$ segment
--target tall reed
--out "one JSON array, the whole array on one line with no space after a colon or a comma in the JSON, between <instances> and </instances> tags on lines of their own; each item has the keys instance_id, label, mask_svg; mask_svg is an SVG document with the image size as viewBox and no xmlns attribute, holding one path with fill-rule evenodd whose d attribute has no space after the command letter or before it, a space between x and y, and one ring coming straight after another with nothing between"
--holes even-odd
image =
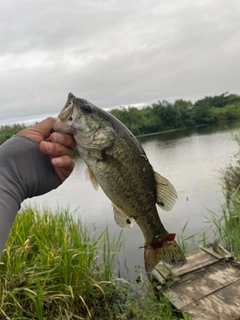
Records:
<instances>
[{"instance_id":1,"label":"tall reed","mask_svg":"<svg viewBox=\"0 0 240 320\"><path fill-rule=\"evenodd\" d=\"M95 313L94 307L96 303L101 305L106 297L106 286L114 286L113 275L114 271L113 264L121 244L120 239L112 241L110 246L108 230L98 237L91 239L85 227L81 224L80 220L74 221L74 217L66 211L59 211L54 214L46 208L42 213L32 208L27 208L17 216L1 259L0 268L0 285L1 307L10 317L22 317L36 319L78 319L90 317ZM96 259L101 253L105 259Z\"/></svg>"},{"instance_id":2,"label":"tall reed","mask_svg":"<svg viewBox=\"0 0 240 320\"><path fill-rule=\"evenodd\" d=\"M230 164L224 169L221 172L223 187L224 196L225 200L221 207L221 214L216 214L210 211L210 215L207 220L213 230L215 236L225 247L239 258L240 258L240 134L236 133L232 135L235 142L236 142L238 147L237 152L232 156L232 160Z\"/></svg>"},{"instance_id":3,"label":"tall reed","mask_svg":"<svg viewBox=\"0 0 240 320\"><path fill-rule=\"evenodd\" d=\"M157 299L153 289L147 281L143 280L144 286L133 285L121 278L116 278L115 269L117 254L122 245L121 236L110 238L107 228L99 237L90 237L86 227L67 210L59 210L54 213L47 208L41 212L34 208L26 207L17 215L0 262L0 319L22 320L26 319L55 320L81 319L112 320L118 319L125 320L141 320L157 319L161 320L186 319L180 312L176 313L165 299Z\"/></svg>"},{"instance_id":4,"label":"tall reed","mask_svg":"<svg viewBox=\"0 0 240 320\"><path fill-rule=\"evenodd\" d=\"M240 258L240 202L239 191L238 189L234 192L227 191L225 194L225 203L221 205L221 213L217 214L209 210L209 214L206 219L214 235L214 238L220 243L229 251L233 254L238 258Z\"/></svg>"}]
</instances>

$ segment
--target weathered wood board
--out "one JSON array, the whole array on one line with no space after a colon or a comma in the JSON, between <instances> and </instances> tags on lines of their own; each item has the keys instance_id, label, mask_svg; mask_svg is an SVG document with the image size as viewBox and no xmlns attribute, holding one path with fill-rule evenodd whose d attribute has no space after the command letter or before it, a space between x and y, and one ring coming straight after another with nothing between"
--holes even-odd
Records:
<instances>
[{"instance_id":1,"label":"weathered wood board","mask_svg":"<svg viewBox=\"0 0 240 320\"><path fill-rule=\"evenodd\" d=\"M240 319L240 264L229 254L227 258L201 247L202 250L186 255L187 264L181 268L176 269L172 269L163 264L159 264L152 273L153 277L160 283L157 287L171 302L176 308L187 313L193 320L232 320Z\"/></svg>"},{"instance_id":2,"label":"weathered wood board","mask_svg":"<svg viewBox=\"0 0 240 320\"><path fill-rule=\"evenodd\" d=\"M211 319L212 320L234 320L239 319L240 315L240 280L238 280L225 287L220 290L218 290L212 294L201 299L183 308L182 311L186 312L192 319L207 320Z\"/></svg>"}]
</instances>

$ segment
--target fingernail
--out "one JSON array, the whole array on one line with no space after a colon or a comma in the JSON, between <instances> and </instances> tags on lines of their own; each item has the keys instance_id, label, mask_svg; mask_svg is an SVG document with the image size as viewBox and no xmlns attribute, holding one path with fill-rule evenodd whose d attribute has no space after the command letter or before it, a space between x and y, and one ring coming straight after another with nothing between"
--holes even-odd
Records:
<instances>
[{"instance_id":1,"label":"fingernail","mask_svg":"<svg viewBox=\"0 0 240 320\"><path fill-rule=\"evenodd\" d=\"M52 135L54 135L54 141L58 143L63 143L63 139L64 141L63 136L61 133L56 132Z\"/></svg>"},{"instance_id":2,"label":"fingernail","mask_svg":"<svg viewBox=\"0 0 240 320\"><path fill-rule=\"evenodd\" d=\"M46 149L47 149L47 152L51 152L52 150L52 144L48 142L44 141Z\"/></svg>"},{"instance_id":3,"label":"fingernail","mask_svg":"<svg viewBox=\"0 0 240 320\"><path fill-rule=\"evenodd\" d=\"M62 158L58 157L57 158L53 158L52 161L53 164L57 166L58 166L62 165L63 161Z\"/></svg>"}]
</instances>

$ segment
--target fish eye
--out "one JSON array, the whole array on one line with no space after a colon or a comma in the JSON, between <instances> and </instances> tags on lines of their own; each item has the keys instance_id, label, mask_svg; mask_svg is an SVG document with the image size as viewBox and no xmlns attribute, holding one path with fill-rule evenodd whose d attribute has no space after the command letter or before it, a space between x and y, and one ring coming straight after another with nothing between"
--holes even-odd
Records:
<instances>
[{"instance_id":1,"label":"fish eye","mask_svg":"<svg viewBox=\"0 0 240 320\"><path fill-rule=\"evenodd\" d=\"M71 115L69 118L69 121L72 121L73 119Z\"/></svg>"},{"instance_id":2,"label":"fish eye","mask_svg":"<svg viewBox=\"0 0 240 320\"><path fill-rule=\"evenodd\" d=\"M86 105L88 104L82 106L82 110L83 112L88 114L92 112L92 110L90 106L91 105Z\"/></svg>"}]
</instances>

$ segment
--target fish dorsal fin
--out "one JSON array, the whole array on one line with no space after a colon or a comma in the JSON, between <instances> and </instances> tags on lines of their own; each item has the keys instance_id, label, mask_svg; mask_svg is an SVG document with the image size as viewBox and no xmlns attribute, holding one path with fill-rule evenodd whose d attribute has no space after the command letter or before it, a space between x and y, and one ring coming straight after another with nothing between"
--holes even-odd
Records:
<instances>
[{"instance_id":1,"label":"fish dorsal fin","mask_svg":"<svg viewBox=\"0 0 240 320\"><path fill-rule=\"evenodd\" d=\"M90 168L88 167L87 167L85 172L85 176L88 181L89 179L91 183L95 190L98 190L98 182L94 174Z\"/></svg>"},{"instance_id":2,"label":"fish dorsal fin","mask_svg":"<svg viewBox=\"0 0 240 320\"><path fill-rule=\"evenodd\" d=\"M129 228L133 226L133 219L128 216L118 207L113 203L112 203L114 215L114 218L117 225L121 228Z\"/></svg>"},{"instance_id":3,"label":"fish dorsal fin","mask_svg":"<svg viewBox=\"0 0 240 320\"><path fill-rule=\"evenodd\" d=\"M172 209L175 203L177 198L177 194L175 189L173 185L165 178L159 174L155 172L154 173L156 182L157 196L157 205L161 208L166 211L168 211Z\"/></svg>"}]
</instances>

